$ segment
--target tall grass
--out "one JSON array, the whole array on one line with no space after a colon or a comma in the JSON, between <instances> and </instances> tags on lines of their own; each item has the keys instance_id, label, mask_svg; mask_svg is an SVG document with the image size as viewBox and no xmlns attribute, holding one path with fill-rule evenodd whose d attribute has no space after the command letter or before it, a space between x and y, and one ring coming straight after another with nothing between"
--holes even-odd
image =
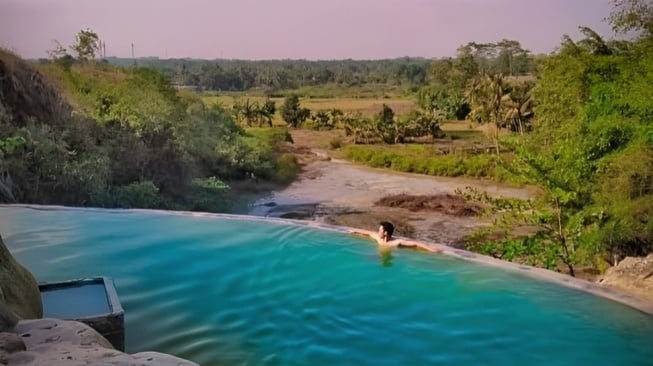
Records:
<instances>
[{"instance_id":1,"label":"tall grass","mask_svg":"<svg viewBox=\"0 0 653 366\"><path fill-rule=\"evenodd\" d=\"M345 158L371 167L386 168L392 169L397 171L415 173L436 176L456 177L461 176L482 178L486 177L501 181L519 182L519 177L515 177L502 168L502 162L511 160L511 154L505 153L500 156L489 154L470 155L466 154L456 154L440 155L431 145L421 144L408 144L404 145L387 146L371 145L350 145L344 148L342 153Z\"/></svg>"},{"instance_id":2,"label":"tall grass","mask_svg":"<svg viewBox=\"0 0 653 366\"><path fill-rule=\"evenodd\" d=\"M381 99L394 98L400 98L406 94L406 89L396 86L381 84L367 84L355 86L351 86L333 83L316 86L307 86L291 90L283 90L276 94L280 96L284 96L290 94L295 94L300 95L306 98L328 98L332 99L345 98Z\"/></svg>"}]
</instances>

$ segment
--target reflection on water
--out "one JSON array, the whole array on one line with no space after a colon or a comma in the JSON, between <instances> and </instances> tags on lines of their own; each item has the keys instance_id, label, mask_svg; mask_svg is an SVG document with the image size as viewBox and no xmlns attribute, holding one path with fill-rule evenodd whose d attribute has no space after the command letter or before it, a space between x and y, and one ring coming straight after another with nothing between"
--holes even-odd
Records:
<instances>
[{"instance_id":1,"label":"reflection on water","mask_svg":"<svg viewBox=\"0 0 653 366\"><path fill-rule=\"evenodd\" d=\"M379 246L379 254L381 262L382 267L392 267L393 263L392 262L394 258L392 254L392 248L388 247Z\"/></svg>"}]
</instances>

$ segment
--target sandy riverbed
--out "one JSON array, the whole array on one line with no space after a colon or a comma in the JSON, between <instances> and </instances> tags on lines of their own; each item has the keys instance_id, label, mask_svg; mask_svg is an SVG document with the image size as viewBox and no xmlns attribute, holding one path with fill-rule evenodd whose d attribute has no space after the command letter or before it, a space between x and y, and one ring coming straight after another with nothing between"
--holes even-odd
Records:
<instances>
[{"instance_id":1,"label":"sandy riverbed","mask_svg":"<svg viewBox=\"0 0 653 366\"><path fill-rule=\"evenodd\" d=\"M475 217L458 217L430 211L410 211L405 209L376 206L375 202L385 196L396 194L426 195L451 194L457 189L463 189L468 186L487 191L490 195L507 197L524 198L532 197L534 193L533 189L506 187L493 182L463 178L449 178L400 173L379 169L369 168L338 160L321 159L307 163L297 180L285 188L273 191L259 198L251 207L249 213L255 215L311 219L339 225L375 229L380 220L390 220L396 224L398 235L451 245L455 245L463 235L472 231L476 228L489 225L489 221ZM323 151L312 151L317 156L327 156Z\"/></svg>"},{"instance_id":2,"label":"sandy riverbed","mask_svg":"<svg viewBox=\"0 0 653 366\"><path fill-rule=\"evenodd\" d=\"M472 216L455 216L428 210L412 211L405 209L379 206L374 203L384 197L395 194L424 195L452 194L456 189L463 189L468 186L483 190L491 195L526 199L537 195L535 187L514 188L487 180L437 177L400 173L387 170L370 168L334 159L329 159L325 141L335 138L344 138L337 132L320 132L296 130L292 133L295 143L287 147L288 152L294 153L302 165L303 171L293 183L283 188L260 184L252 190L260 193L251 194L241 195L234 191L244 205L233 212L264 216L298 218L342 226L357 227L375 230L380 220L389 220L396 224L398 235L456 247L464 235L484 226L492 226L489 219ZM610 278L610 286L650 301L653 297L649 290L635 291L622 283L633 282L628 275L618 273ZM588 274L582 278L594 281L596 276ZM641 280L635 280L639 287Z\"/></svg>"}]
</instances>

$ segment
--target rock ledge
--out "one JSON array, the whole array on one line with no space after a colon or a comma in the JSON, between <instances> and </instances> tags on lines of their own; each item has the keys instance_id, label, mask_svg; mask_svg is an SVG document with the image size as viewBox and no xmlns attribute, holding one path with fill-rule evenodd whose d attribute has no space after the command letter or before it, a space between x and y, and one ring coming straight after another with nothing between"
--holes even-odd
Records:
<instances>
[{"instance_id":1,"label":"rock ledge","mask_svg":"<svg viewBox=\"0 0 653 366\"><path fill-rule=\"evenodd\" d=\"M610 268L598 282L599 284L616 288L648 300L653 302L653 254L650 254L646 257L628 257L622 260L617 266Z\"/></svg>"},{"instance_id":2,"label":"rock ledge","mask_svg":"<svg viewBox=\"0 0 653 366\"><path fill-rule=\"evenodd\" d=\"M130 355L113 349L110 343L95 330L80 322L44 318L35 320L21 320L12 331L0 334L0 364L35 366L39 365L60 366L103 366L107 365L122 366L199 366L195 363L177 357L156 352L143 352Z\"/></svg>"}]
</instances>

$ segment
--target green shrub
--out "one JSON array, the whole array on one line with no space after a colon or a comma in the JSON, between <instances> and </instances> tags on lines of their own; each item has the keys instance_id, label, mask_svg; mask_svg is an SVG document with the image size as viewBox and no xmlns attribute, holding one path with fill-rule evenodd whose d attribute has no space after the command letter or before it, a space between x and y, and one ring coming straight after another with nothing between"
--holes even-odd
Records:
<instances>
[{"instance_id":1,"label":"green shrub","mask_svg":"<svg viewBox=\"0 0 653 366\"><path fill-rule=\"evenodd\" d=\"M405 157L401 156L400 156L393 160L392 163L391 168L398 171L405 172L414 172L414 166L413 168L414 161Z\"/></svg>"},{"instance_id":2,"label":"green shrub","mask_svg":"<svg viewBox=\"0 0 653 366\"><path fill-rule=\"evenodd\" d=\"M333 150L338 149L342 147L343 143L342 139L339 137L335 137L329 141L329 147Z\"/></svg>"},{"instance_id":3,"label":"green shrub","mask_svg":"<svg viewBox=\"0 0 653 366\"><path fill-rule=\"evenodd\" d=\"M296 176L300 169L298 162L294 155L290 154L281 154L276 161L276 169L274 177L274 181L284 184L288 183L294 180Z\"/></svg>"},{"instance_id":4,"label":"green shrub","mask_svg":"<svg viewBox=\"0 0 653 366\"><path fill-rule=\"evenodd\" d=\"M230 188L228 185L215 177L211 177L207 178L197 178L192 181L187 194L186 209L196 211L220 212L226 210L230 207L231 203L227 195Z\"/></svg>"},{"instance_id":5,"label":"green shrub","mask_svg":"<svg viewBox=\"0 0 653 366\"><path fill-rule=\"evenodd\" d=\"M407 145L396 145L392 147L365 145L350 145L343 150L346 158L372 167L389 168L399 171L438 176L451 176L488 177L500 180L517 181L508 171L500 168L502 160L491 154L469 155L439 155L434 153L430 145L409 144Z\"/></svg>"},{"instance_id":6,"label":"green shrub","mask_svg":"<svg viewBox=\"0 0 653 366\"><path fill-rule=\"evenodd\" d=\"M162 208L163 202L159 193L159 189L150 181L144 181L142 182L135 182L127 185L111 187L110 189L96 191L91 194L91 204L95 206L115 208Z\"/></svg>"}]
</instances>

